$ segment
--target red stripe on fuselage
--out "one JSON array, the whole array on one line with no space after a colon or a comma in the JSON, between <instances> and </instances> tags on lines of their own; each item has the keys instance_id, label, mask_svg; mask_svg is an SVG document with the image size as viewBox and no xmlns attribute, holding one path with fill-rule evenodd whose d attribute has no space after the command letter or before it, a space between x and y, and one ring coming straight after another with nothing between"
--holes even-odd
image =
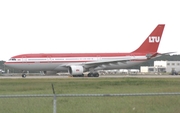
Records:
<instances>
[{"instance_id":1,"label":"red stripe on fuselage","mask_svg":"<svg viewBox=\"0 0 180 113\"><path fill-rule=\"evenodd\" d=\"M147 54L145 53L132 53L134 54L130 53L60 53L56 54L57 53L52 54L54 53L44 54L38 53L40 54L23 54L11 57L14 58L50 58L54 57L52 58L63 57L112 57L127 56L142 56Z\"/></svg>"},{"instance_id":2,"label":"red stripe on fuselage","mask_svg":"<svg viewBox=\"0 0 180 113\"><path fill-rule=\"evenodd\" d=\"M22 61L24 62L20 61L16 61L18 62L5 62L5 64L12 64L25 63L71 63L84 62L92 62L90 61L32 61L34 62L30 61L31 62L27 61Z\"/></svg>"}]
</instances>

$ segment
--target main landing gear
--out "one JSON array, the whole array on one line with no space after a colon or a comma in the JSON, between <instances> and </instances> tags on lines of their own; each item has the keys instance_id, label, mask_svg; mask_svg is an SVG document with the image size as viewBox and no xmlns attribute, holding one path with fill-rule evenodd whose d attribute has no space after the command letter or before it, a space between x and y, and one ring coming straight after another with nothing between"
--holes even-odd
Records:
<instances>
[{"instance_id":1,"label":"main landing gear","mask_svg":"<svg viewBox=\"0 0 180 113\"><path fill-rule=\"evenodd\" d=\"M95 72L93 73L91 72L87 74L87 77L99 77L99 73ZM84 77L84 74L80 75L71 75L74 77Z\"/></svg>"},{"instance_id":2,"label":"main landing gear","mask_svg":"<svg viewBox=\"0 0 180 113\"><path fill-rule=\"evenodd\" d=\"M86 76L91 77L99 77L99 73L95 72L96 73L88 73L88 75Z\"/></svg>"}]
</instances>

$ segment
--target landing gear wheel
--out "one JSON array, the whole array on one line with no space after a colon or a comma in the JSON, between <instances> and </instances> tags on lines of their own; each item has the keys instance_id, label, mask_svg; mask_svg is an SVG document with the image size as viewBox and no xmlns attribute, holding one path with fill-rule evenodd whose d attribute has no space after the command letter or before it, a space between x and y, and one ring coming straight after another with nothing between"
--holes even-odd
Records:
<instances>
[{"instance_id":1,"label":"landing gear wheel","mask_svg":"<svg viewBox=\"0 0 180 113\"><path fill-rule=\"evenodd\" d=\"M22 74L22 77L25 78L26 78L26 74Z\"/></svg>"},{"instance_id":2,"label":"landing gear wheel","mask_svg":"<svg viewBox=\"0 0 180 113\"><path fill-rule=\"evenodd\" d=\"M95 77L99 77L99 73L94 73L93 76Z\"/></svg>"},{"instance_id":3,"label":"landing gear wheel","mask_svg":"<svg viewBox=\"0 0 180 113\"><path fill-rule=\"evenodd\" d=\"M88 73L88 77L99 77L99 73L95 72L97 73Z\"/></svg>"},{"instance_id":4,"label":"landing gear wheel","mask_svg":"<svg viewBox=\"0 0 180 113\"><path fill-rule=\"evenodd\" d=\"M93 77L93 73L88 73L88 77Z\"/></svg>"}]
</instances>

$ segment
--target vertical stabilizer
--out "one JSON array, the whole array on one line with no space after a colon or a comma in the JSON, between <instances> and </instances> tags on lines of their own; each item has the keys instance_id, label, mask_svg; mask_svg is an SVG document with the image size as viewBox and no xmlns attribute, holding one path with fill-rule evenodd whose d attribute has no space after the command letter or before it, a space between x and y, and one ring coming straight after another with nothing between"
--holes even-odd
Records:
<instances>
[{"instance_id":1,"label":"vertical stabilizer","mask_svg":"<svg viewBox=\"0 0 180 113\"><path fill-rule=\"evenodd\" d=\"M133 53L144 53L157 52L159 45L159 44L161 40L162 35L165 25L166 24L159 24L147 38L141 45L139 48L132 52Z\"/></svg>"}]
</instances>

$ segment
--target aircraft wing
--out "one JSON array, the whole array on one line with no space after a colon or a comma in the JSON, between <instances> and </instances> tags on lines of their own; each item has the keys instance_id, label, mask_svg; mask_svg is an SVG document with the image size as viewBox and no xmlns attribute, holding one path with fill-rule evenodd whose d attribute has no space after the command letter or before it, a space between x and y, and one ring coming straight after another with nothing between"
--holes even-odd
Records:
<instances>
[{"instance_id":1,"label":"aircraft wing","mask_svg":"<svg viewBox=\"0 0 180 113\"><path fill-rule=\"evenodd\" d=\"M88 62L83 64L84 67L88 68L92 67L96 67L106 65L118 65L120 63L126 63L128 61L142 59L146 59L146 57L141 58L143 57L136 58L138 57L135 58L131 56L128 56L130 57L116 59L110 60L101 60L93 62Z\"/></svg>"},{"instance_id":2,"label":"aircraft wing","mask_svg":"<svg viewBox=\"0 0 180 113\"><path fill-rule=\"evenodd\" d=\"M123 59L109 60L101 60L93 62L87 62L83 64L86 65L98 65L105 64L114 63L118 63L119 62L124 63L133 59L129 58L125 58L127 59Z\"/></svg>"},{"instance_id":3,"label":"aircraft wing","mask_svg":"<svg viewBox=\"0 0 180 113\"><path fill-rule=\"evenodd\" d=\"M118 63L126 63L128 61L140 59L146 59L146 57L141 58L143 57L138 57L134 58L133 56L128 56L130 57L127 56L123 58L109 59L105 59L97 60L89 62L86 62L74 64L75 63L72 64L70 63L63 66L67 67L73 65L81 65L85 67L86 68L93 68L104 65L116 65L114 64L118 65Z\"/></svg>"},{"instance_id":4,"label":"aircraft wing","mask_svg":"<svg viewBox=\"0 0 180 113\"><path fill-rule=\"evenodd\" d=\"M103 61L89 62L85 63L82 65L86 68L92 68L93 67L94 68L100 66L110 65L114 65L120 63L127 63L125 62L132 60L130 59L123 59L119 60L107 60L105 61L101 60Z\"/></svg>"}]
</instances>

